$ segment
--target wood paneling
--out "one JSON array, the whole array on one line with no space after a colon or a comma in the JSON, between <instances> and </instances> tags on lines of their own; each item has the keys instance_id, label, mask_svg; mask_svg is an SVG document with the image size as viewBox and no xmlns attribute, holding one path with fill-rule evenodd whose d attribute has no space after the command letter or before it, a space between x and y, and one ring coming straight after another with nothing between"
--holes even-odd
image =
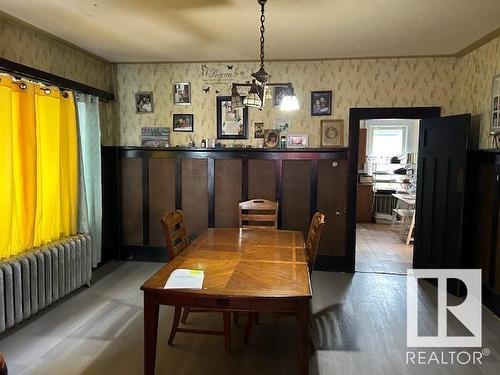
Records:
<instances>
[{"instance_id":1,"label":"wood paneling","mask_svg":"<svg viewBox=\"0 0 500 375\"><path fill-rule=\"evenodd\" d=\"M248 199L253 199L257 198L275 201L276 199L276 163L271 160L264 160L250 159L248 162Z\"/></svg>"},{"instance_id":2,"label":"wood paneling","mask_svg":"<svg viewBox=\"0 0 500 375\"><path fill-rule=\"evenodd\" d=\"M282 228L285 229L301 231L306 236L308 231L311 217L310 214L310 191L311 165L311 161L283 161L283 182L282 203L280 209L282 212L281 217Z\"/></svg>"},{"instance_id":3,"label":"wood paneling","mask_svg":"<svg viewBox=\"0 0 500 375\"><path fill-rule=\"evenodd\" d=\"M373 184L358 184L357 189L357 198L356 221L359 222L372 222L373 206L373 200L374 196L373 189Z\"/></svg>"},{"instance_id":4,"label":"wood paneling","mask_svg":"<svg viewBox=\"0 0 500 375\"><path fill-rule=\"evenodd\" d=\"M318 253L323 255L345 256L346 232L346 214L347 192L347 160L320 160L318 163L317 210L326 215L326 225L324 230L322 236Z\"/></svg>"},{"instance_id":5,"label":"wood paneling","mask_svg":"<svg viewBox=\"0 0 500 375\"><path fill-rule=\"evenodd\" d=\"M143 245L143 203L142 180L142 160L137 158L121 159L121 178L122 200L122 244L127 245Z\"/></svg>"},{"instance_id":6,"label":"wood paneling","mask_svg":"<svg viewBox=\"0 0 500 375\"><path fill-rule=\"evenodd\" d=\"M206 229L208 228L208 182L208 159L182 159L182 209L184 213L187 229L189 236L197 236Z\"/></svg>"},{"instance_id":7,"label":"wood paneling","mask_svg":"<svg viewBox=\"0 0 500 375\"><path fill-rule=\"evenodd\" d=\"M160 223L160 219L165 212L170 212L175 210L175 160L171 159L149 159L149 244L152 246L158 246L165 247L164 235Z\"/></svg>"},{"instance_id":8,"label":"wood paneling","mask_svg":"<svg viewBox=\"0 0 500 375\"><path fill-rule=\"evenodd\" d=\"M238 220L239 210L238 205L242 198L242 160L228 159L230 160L215 160L215 227L233 227L237 228L239 225Z\"/></svg>"}]
</instances>

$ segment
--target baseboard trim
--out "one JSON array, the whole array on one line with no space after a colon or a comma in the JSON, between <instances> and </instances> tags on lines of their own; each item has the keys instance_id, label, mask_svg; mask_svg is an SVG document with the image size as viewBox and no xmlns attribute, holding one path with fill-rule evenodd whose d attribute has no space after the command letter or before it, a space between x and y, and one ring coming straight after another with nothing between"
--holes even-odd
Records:
<instances>
[{"instance_id":1,"label":"baseboard trim","mask_svg":"<svg viewBox=\"0 0 500 375\"><path fill-rule=\"evenodd\" d=\"M120 251L120 260L131 261L156 262L160 262L164 263L168 261L167 251L165 247L143 246L121 246Z\"/></svg>"},{"instance_id":2,"label":"baseboard trim","mask_svg":"<svg viewBox=\"0 0 500 375\"><path fill-rule=\"evenodd\" d=\"M345 272L352 273L353 271L350 266L350 262L349 262L347 257L336 256L322 255L317 255L316 260L315 266L315 270L333 272Z\"/></svg>"}]
</instances>

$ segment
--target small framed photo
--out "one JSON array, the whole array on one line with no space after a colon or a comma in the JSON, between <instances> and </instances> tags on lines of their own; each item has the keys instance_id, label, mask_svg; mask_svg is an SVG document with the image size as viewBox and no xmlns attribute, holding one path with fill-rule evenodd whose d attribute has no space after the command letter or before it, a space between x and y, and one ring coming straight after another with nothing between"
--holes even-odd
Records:
<instances>
[{"instance_id":1,"label":"small framed photo","mask_svg":"<svg viewBox=\"0 0 500 375\"><path fill-rule=\"evenodd\" d=\"M280 139L279 134L279 130L273 129L270 130L268 129L264 131L263 147L266 148L277 148L279 145L279 141Z\"/></svg>"},{"instance_id":2,"label":"small framed photo","mask_svg":"<svg viewBox=\"0 0 500 375\"><path fill-rule=\"evenodd\" d=\"M284 87L277 86L273 87L273 106L276 107L280 106L283 98L287 93L289 89L290 88Z\"/></svg>"},{"instance_id":3,"label":"small framed photo","mask_svg":"<svg viewBox=\"0 0 500 375\"><path fill-rule=\"evenodd\" d=\"M178 132L193 132L194 130L194 115L192 114L173 114L173 131Z\"/></svg>"},{"instance_id":4,"label":"small framed photo","mask_svg":"<svg viewBox=\"0 0 500 375\"><path fill-rule=\"evenodd\" d=\"M288 134L287 137L287 148L307 148L308 146L308 134Z\"/></svg>"},{"instance_id":5,"label":"small framed photo","mask_svg":"<svg viewBox=\"0 0 500 375\"><path fill-rule=\"evenodd\" d=\"M326 116L332 114L332 91L311 91L311 116Z\"/></svg>"},{"instance_id":6,"label":"small framed photo","mask_svg":"<svg viewBox=\"0 0 500 375\"><path fill-rule=\"evenodd\" d=\"M136 113L144 114L145 113L153 113L153 93L151 92L139 92L135 94L135 101Z\"/></svg>"},{"instance_id":7,"label":"small framed photo","mask_svg":"<svg viewBox=\"0 0 500 375\"><path fill-rule=\"evenodd\" d=\"M170 139L170 128L166 127L142 127L141 130L141 147L152 147L157 148L161 147L164 148L169 147Z\"/></svg>"},{"instance_id":8,"label":"small framed photo","mask_svg":"<svg viewBox=\"0 0 500 375\"><path fill-rule=\"evenodd\" d=\"M328 147L332 148L339 147L343 147L343 143L344 137L343 133L344 129L344 124L343 120L321 120L321 147Z\"/></svg>"},{"instance_id":9,"label":"small framed photo","mask_svg":"<svg viewBox=\"0 0 500 375\"><path fill-rule=\"evenodd\" d=\"M247 139L248 129L248 107L232 109L231 104L231 96L219 96L216 103L217 117L217 139Z\"/></svg>"},{"instance_id":10,"label":"small framed photo","mask_svg":"<svg viewBox=\"0 0 500 375\"><path fill-rule=\"evenodd\" d=\"M176 83L173 85L174 91L174 105L190 105L191 103L191 90L190 83L186 82L181 82L183 83Z\"/></svg>"},{"instance_id":11,"label":"small framed photo","mask_svg":"<svg viewBox=\"0 0 500 375\"><path fill-rule=\"evenodd\" d=\"M500 74L493 77L492 90L492 101L491 108L492 112L491 117L491 130L497 133L500 129Z\"/></svg>"},{"instance_id":12,"label":"small framed photo","mask_svg":"<svg viewBox=\"0 0 500 375\"><path fill-rule=\"evenodd\" d=\"M263 138L264 136L264 123L262 122L255 122L254 125L254 138Z\"/></svg>"},{"instance_id":13,"label":"small framed photo","mask_svg":"<svg viewBox=\"0 0 500 375\"><path fill-rule=\"evenodd\" d=\"M290 122L287 120L282 119L278 119L275 123L274 128L280 131L280 133L286 133L289 131L290 127Z\"/></svg>"}]
</instances>

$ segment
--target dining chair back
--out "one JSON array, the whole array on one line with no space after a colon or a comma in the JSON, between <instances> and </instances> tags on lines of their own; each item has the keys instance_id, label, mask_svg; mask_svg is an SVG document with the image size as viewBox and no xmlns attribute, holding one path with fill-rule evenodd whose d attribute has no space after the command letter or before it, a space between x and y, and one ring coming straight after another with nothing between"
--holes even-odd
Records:
<instances>
[{"instance_id":1,"label":"dining chair back","mask_svg":"<svg viewBox=\"0 0 500 375\"><path fill-rule=\"evenodd\" d=\"M316 257L322 232L324 228L326 216L320 212L316 212L313 216L311 221L309 230L308 235L306 241L306 251L308 262L309 272L312 273L315 265Z\"/></svg>"},{"instance_id":2,"label":"dining chair back","mask_svg":"<svg viewBox=\"0 0 500 375\"><path fill-rule=\"evenodd\" d=\"M184 221L184 217L181 210L177 210L174 212L170 212L165 214L160 220L162 226L164 231L165 238L168 255L171 260L189 245L189 240L186 228Z\"/></svg>"},{"instance_id":3,"label":"dining chair back","mask_svg":"<svg viewBox=\"0 0 500 375\"><path fill-rule=\"evenodd\" d=\"M278 202L275 202L263 199L254 199L239 203L239 224L240 228L250 227L254 228L269 229L276 230L278 222Z\"/></svg>"}]
</instances>

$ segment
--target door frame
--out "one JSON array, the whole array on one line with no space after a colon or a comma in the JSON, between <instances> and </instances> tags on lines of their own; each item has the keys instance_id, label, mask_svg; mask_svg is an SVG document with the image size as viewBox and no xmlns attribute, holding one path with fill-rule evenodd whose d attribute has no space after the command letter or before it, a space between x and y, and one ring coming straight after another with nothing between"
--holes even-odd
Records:
<instances>
[{"instance_id":1,"label":"door frame","mask_svg":"<svg viewBox=\"0 0 500 375\"><path fill-rule=\"evenodd\" d=\"M357 189L358 175L358 166L359 132L361 120L382 119L423 119L440 117L441 113L441 107L375 107L373 108L350 108L349 117L348 158L348 176L346 222L347 226L346 231L346 259L345 272L355 273L356 222Z\"/></svg>"}]
</instances>

